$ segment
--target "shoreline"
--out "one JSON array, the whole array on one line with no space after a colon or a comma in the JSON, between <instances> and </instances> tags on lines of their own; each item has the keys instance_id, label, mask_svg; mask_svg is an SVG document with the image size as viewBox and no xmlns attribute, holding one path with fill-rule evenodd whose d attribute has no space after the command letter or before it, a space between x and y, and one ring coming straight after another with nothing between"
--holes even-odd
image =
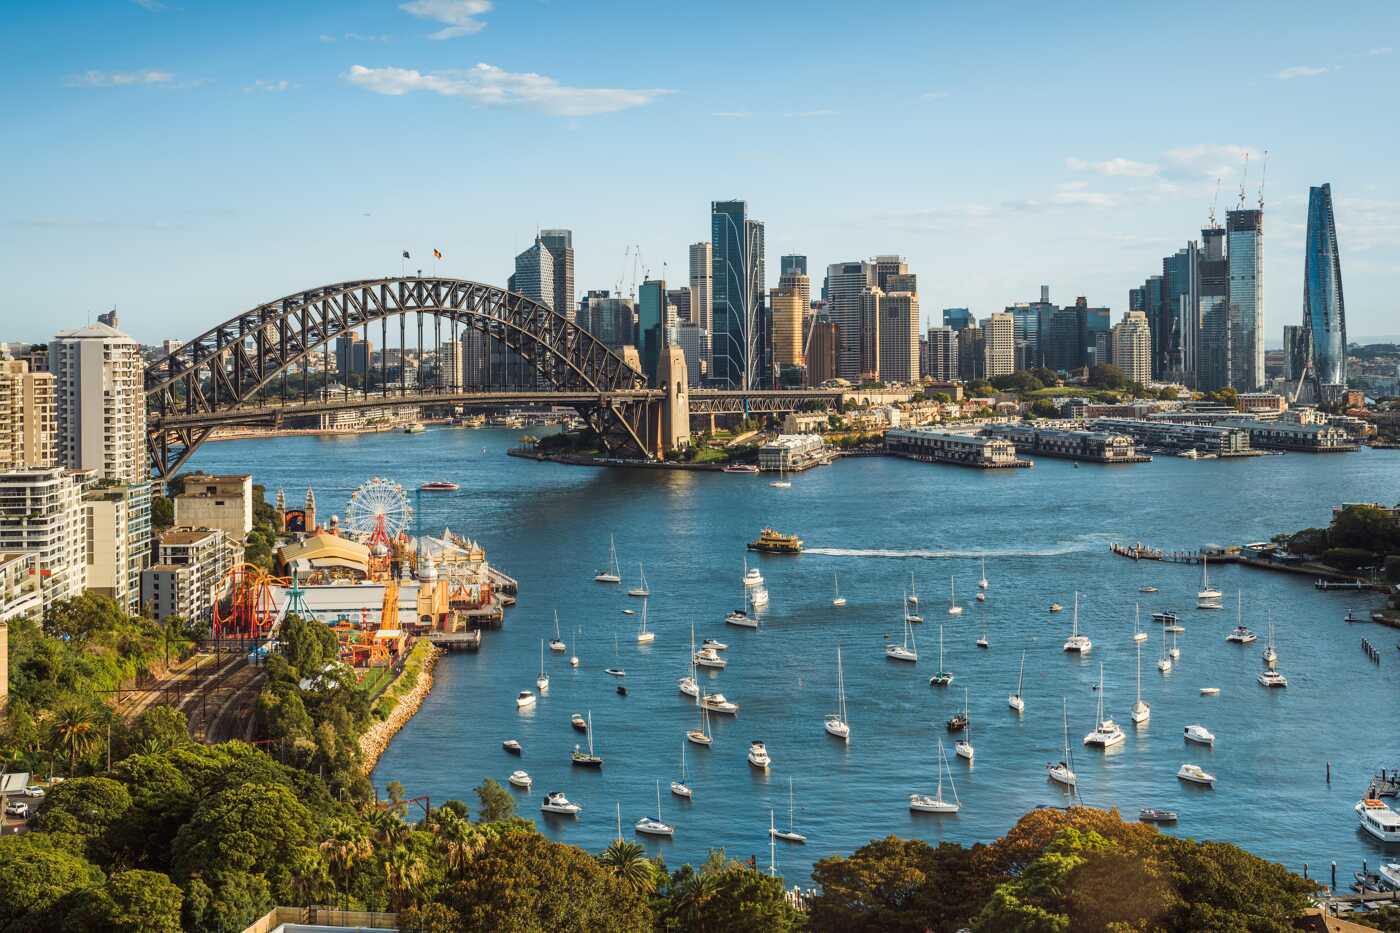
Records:
<instances>
[{"instance_id":1,"label":"shoreline","mask_svg":"<svg viewBox=\"0 0 1400 933\"><path fill-rule=\"evenodd\" d=\"M361 770L367 776L371 775L393 738L416 713L431 690L433 682L433 669L444 652L435 646L431 647L414 687L397 700L393 710L387 718L370 726L359 738L358 743L362 755Z\"/></svg>"}]
</instances>

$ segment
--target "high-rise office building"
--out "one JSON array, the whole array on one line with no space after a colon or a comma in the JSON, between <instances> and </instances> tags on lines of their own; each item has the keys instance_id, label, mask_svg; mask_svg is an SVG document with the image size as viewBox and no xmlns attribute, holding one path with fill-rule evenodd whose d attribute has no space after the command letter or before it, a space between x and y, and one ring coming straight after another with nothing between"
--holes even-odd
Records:
<instances>
[{"instance_id":1,"label":"high-rise office building","mask_svg":"<svg viewBox=\"0 0 1400 933\"><path fill-rule=\"evenodd\" d=\"M1091 307L1087 305L1087 299L1081 297L1076 300L1075 310L1078 317L1080 332L1081 357L1078 365L1101 365L1107 362L1111 340L1110 309L1106 307Z\"/></svg>"},{"instance_id":2,"label":"high-rise office building","mask_svg":"<svg viewBox=\"0 0 1400 933\"><path fill-rule=\"evenodd\" d=\"M1232 334L1229 325L1229 282L1228 259L1225 253L1225 230L1217 225L1202 229L1202 246L1198 259L1198 306L1196 313L1185 316L1183 345L1186 352L1185 371L1195 379L1189 384L1203 391L1215 391L1230 384L1232 349Z\"/></svg>"},{"instance_id":3,"label":"high-rise office building","mask_svg":"<svg viewBox=\"0 0 1400 933\"><path fill-rule=\"evenodd\" d=\"M1196 241L1188 241L1187 245L1176 253L1163 259L1162 320L1160 326L1157 345L1161 378L1186 384L1194 384L1195 347L1188 339L1191 317L1199 314L1200 302L1200 250Z\"/></svg>"},{"instance_id":4,"label":"high-rise office building","mask_svg":"<svg viewBox=\"0 0 1400 933\"><path fill-rule=\"evenodd\" d=\"M145 483L148 475L145 432L144 362L137 342L111 325L98 323L58 333L49 346L50 369L54 379L58 463L72 470L96 470L98 478L123 483Z\"/></svg>"},{"instance_id":5,"label":"high-rise office building","mask_svg":"<svg viewBox=\"0 0 1400 933\"><path fill-rule=\"evenodd\" d=\"M1263 221L1261 208L1227 211L1226 233L1229 282L1228 289L1231 338L1231 385L1239 391L1255 391L1264 385Z\"/></svg>"},{"instance_id":6,"label":"high-rise office building","mask_svg":"<svg viewBox=\"0 0 1400 933\"><path fill-rule=\"evenodd\" d=\"M692 316L691 320L708 332L712 330L713 292L712 294L713 266L712 244L707 242L697 242L689 246L689 284L692 294L691 300Z\"/></svg>"},{"instance_id":7,"label":"high-rise office building","mask_svg":"<svg viewBox=\"0 0 1400 933\"><path fill-rule=\"evenodd\" d=\"M642 364L643 371L650 385L656 385L662 350L668 345L668 307L666 282L660 278L643 281L639 291L637 321L637 345Z\"/></svg>"},{"instance_id":8,"label":"high-rise office building","mask_svg":"<svg viewBox=\"0 0 1400 933\"><path fill-rule=\"evenodd\" d=\"M958 332L948 326L932 326L927 329L927 375L936 382L950 382L958 378Z\"/></svg>"},{"instance_id":9,"label":"high-rise office building","mask_svg":"<svg viewBox=\"0 0 1400 933\"><path fill-rule=\"evenodd\" d=\"M779 287L792 288L799 293L804 315L804 325L806 316L810 314L811 302L811 286L807 268L807 257L800 255L788 255L781 257Z\"/></svg>"},{"instance_id":10,"label":"high-rise office building","mask_svg":"<svg viewBox=\"0 0 1400 933\"><path fill-rule=\"evenodd\" d=\"M712 302L714 323L711 329L712 357L712 378L722 385L737 388L756 387L769 373L770 350L765 302L765 249L763 224L748 217L746 201L717 201L712 203Z\"/></svg>"},{"instance_id":11,"label":"high-rise office building","mask_svg":"<svg viewBox=\"0 0 1400 933\"><path fill-rule=\"evenodd\" d=\"M27 362L8 358L7 354L0 357L0 473L6 470L49 467L56 465L55 445L56 441L55 387L53 374L46 372L32 372Z\"/></svg>"},{"instance_id":12,"label":"high-rise office building","mask_svg":"<svg viewBox=\"0 0 1400 933\"><path fill-rule=\"evenodd\" d=\"M677 329L676 345L680 347L685 357L687 370L688 386L696 387L702 384L706 374L706 361L709 356L709 333L694 323L682 322Z\"/></svg>"},{"instance_id":13,"label":"high-rise office building","mask_svg":"<svg viewBox=\"0 0 1400 933\"><path fill-rule=\"evenodd\" d=\"M905 290L885 292L879 301L879 379L886 382L909 383L920 379L920 321L919 300L916 293Z\"/></svg>"},{"instance_id":14,"label":"high-rise office building","mask_svg":"<svg viewBox=\"0 0 1400 933\"><path fill-rule=\"evenodd\" d=\"M862 290L860 304L860 380L865 381L878 381L880 377L880 305L885 293L876 286L869 286Z\"/></svg>"},{"instance_id":15,"label":"high-rise office building","mask_svg":"<svg viewBox=\"0 0 1400 933\"><path fill-rule=\"evenodd\" d=\"M1145 385L1152 379L1151 358L1152 354L1151 329L1145 311L1131 310L1112 328L1112 350L1113 364L1121 370L1128 381Z\"/></svg>"},{"instance_id":16,"label":"high-rise office building","mask_svg":"<svg viewBox=\"0 0 1400 933\"><path fill-rule=\"evenodd\" d=\"M553 293L552 307L555 311L571 320L575 319L575 296L574 251L572 241L572 231L567 229L548 229L540 231L539 242L549 253L551 258Z\"/></svg>"},{"instance_id":17,"label":"high-rise office building","mask_svg":"<svg viewBox=\"0 0 1400 933\"><path fill-rule=\"evenodd\" d=\"M956 332L958 357L958 377L964 381L969 382L984 379L986 375L986 342L982 331L975 325L969 325Z\"/></svg>"},{"instance_id":18,"label":"high-rise office building","mask_svg":"<svg viewBox=\"0 0 1400 933\"><path fill-rule=\"evenodd\" d=\"M342 385L348 387L363 387L369 373L369 368L373 353L373 342L362 338L358 333L348 332L337 337L335 341L335 361L337 378Z\"/></svg>"},{"instance_id":19,"label":"high-rise office building","mask_svg":"<svg viewBox=\"0 0 1400 933\"><path fill-rule=\"evenodd\" d=\"M810 329L805 357L807 369L807 383L812 386L818 386L830 380L838 378L837 364L840 339L838 324L819 318L812 322Z\"/></svg>"},{"instance_id":20,"label":"high-rise office building","mask_svg":"<svg viewBox=\"0 0 1400 933\"><path fill-rule=\"evenodd\" d=\"M797 274L808 275L808 261L806 255L789 254L780 257L780 275Z\"/></svg>"},{"instance_id":21,"label":"high-rise office building","mask_svg":"<svg viewBox=\"0 0 1400 933\"><path fill-rule=\"evenodd\" d=\"M1305 251L1304 326L1307 351L1317 385L1345 386L1347 380L1346 363L1347 342L1344 299L1330 183L1310 188Z\"/></svg>"},{"instance_id":22,"label":"high-rise office building","mask_svg":"<svg viewBox=\"0 0 1400 933\"><path fill-rule=\"evenodd\" d=\"M967 308L943 308L942 313L942 319L943 325L951 328L955 331L959 331L969 326L976 326L976 319Z\"/></svg>"},{"instance_id":23,"label":"high-rise office building","mask_svg":"<svg viewBox=\"0 0 1400 933\"><path fill-rule=\"evenodd\" d=\"M688 286L683 288L669 288L666 295L667 302L675 307L677 323L696 323L692 317L691 303L692 293Z\"/></svg>"},{"instance_id":24,"label":"high-rise office building","mask_svg":"<svg viewBox=\"0 0 1400 933\"><path fill-rule=\"evenodd\" d=\"M989 379L1010 374L1015 371L1015 355L1014 320L1012 315L998 312L990 315L986 321L983 336L985 360L984 376Z\"/></svg>"},{"instance_id":25,"label":"high-rise office building","mask_svg":"<svg viewBox=\"0 0 1400 933\"><path fill-rule=\"evenodd\" d=\"M635 301L618 296L613 298L608 290L590 290L580 304L580 324L611 350L618 351L623 347L634 344L637 318Z\"/></svg>"},{"instance_id":26,"label":"high-rise office building","mask_svg":"<svg viewBox=\"0 0 1400 933\"><path fill-rule=\"evenodd\" d=\"M1282 376L1287 381L1292 382L1301 378L1307 370L1307 362L1309 350L1307 333L1305 325L1283 325L1283 367Z\"/></svg>"},{"instance_id":27,"label":"high-rise office building","mask_svg":"<svg viewBox=\"0 0 1400 933\"><path fill-rule=\"evenodd\" d=\"M514 258L515 271L510 280L510 289L552 310L555 306L555 268L553 254L544 244L541 236L537 236L533 244Z\"/></svg>"},{"instance_id":28,"label":"high-rise office building","mask_svg":"<svg viewBox=\"0 0 1400 933\"><path fill-rule=\"evenodd\" d=\"M838 326L837 376L858 383L862 374L863 358L863 309L864 293L875 285L874 268L869 262L851 261L828 265L823 290L827 319Z\"/></svg>"},{"instance_id":29,"label":"high-rise office building","mask_svg":"<svg viewBox=\"0 0 1400 933\"><path fill-rule=\"evenodd\" d=\"M1061 372L1069 372L1084 365L1084 333L1081 321L1081 304L1067 307L1056 307L1046 321L1042 322L1043 328L1040 336L1043 364L1047 368ZM1087 301L1081 297L1082 307L1087 308Z\"/></svg>"},{"instance_id":30,"label":"high-rise office building","mask_svg":"<svg viewBox=\"0 0 1400 933\"><path fill-rule=\"evenodd\" d=\"M875 286L886 292L895 290L890 281L892 277L908 275L908 267L904 257L893 255L882 255L874 258L870 263L874 268Z\"/></svg>"},{"instance_id":31,"label":"high-rise office building","mask_svg":"<svg viewBox=\"0 0 1400 933\"><path fill-rule=\"evenodd\" d=\"M803 356L803 317L804 307L801 292L794 287L781 285L770 290L769 296L773 333L773 362L780 375L785 368L801 369L805 364Z\"/></svg>"}]
</instances>

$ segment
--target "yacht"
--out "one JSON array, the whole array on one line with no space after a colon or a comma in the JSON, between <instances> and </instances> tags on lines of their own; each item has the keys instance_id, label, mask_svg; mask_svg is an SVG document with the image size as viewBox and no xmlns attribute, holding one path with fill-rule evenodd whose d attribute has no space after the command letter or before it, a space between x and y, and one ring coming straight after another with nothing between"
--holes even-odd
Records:
<instances>
[{"instance_id":1,"label":"yacht","mask_svg":"<svg viewBox=\"0 0 1400 933\"><path fill-rule=\"evenodd\" d=\"M1278 656L1274 641L1275 628L1270 622L1269 631L1269 639L1265 650L1262 655L1264 662L1271 670L1277 662Z\"/></svg>"},{"instance_id":2,"label":"yacht","mask_svg":"<svg viewBox=\"0 0 1400 933\"><path fill-rule=\"evenodd\" d=\"M1181 652L1177 640L1177 632L1169 628L1165 631L1170 631L1172 635L1171 646L1168 652L1171 659L1176 660L1180 658Z\"/></svg>"},{"instance_id":3,"label":"yacht","mask_svg":"<svg viewBox=\"0 0 1400 933\"><path fill-rule=\"evenodd\" d=\"M971 738L970 711L967 698L968 692L965 687L965 706L962 716L965 724L962 736L955 743L955 754L959 757L966 759L970 764L974 761L975 751Z\"/></svg>"},{"instance_id":4,"label":"yacht","mask_svg":"<svg viewBox=\"0 0 1400 933\"><path fill-rule=\"evenodd\" d=\"M639 562L639 584L628 591L628 597L645 598L649 597L650 593L649 587L645 576L643 563Z\"/></svg>"},{"instance_id":5,"label":"yacht","mask_svg":"<svg viewBox=\"0 0 1400 933\"><path fill-rule=\"evenodd\" d=\"M965 706L963 710L956 711L951 715L947 721L947 730L951 733L961 732L969 726L970 722L970 718L968 704L968 692L965 687Z\"/></svg>"},{"instance_id":6,"label":"yacht","mask_svg":"<svg viewBox=\"0 0 1400 933\"><path fill-rule=\"evenodd\" d=\"M1251 643L1257 640L1257 635L1247 628L1243 626L1236 626L1226 637L1227 641L1232 643L1245 644Z\"/></svg>"},{"instance_id":7,"label":"yacht","mask_svg":"<svg viewBox=\"0 0 1400 933\"><path fill-rule=\"evenodd\" d=\"M766 587L756 587L748 590L748 599L751 605L756 609L760 609L766 606L769 602L769 593Z\"/></svg>"},{"instance_id":8,"label":"yacht","mask_svg":"<svg viewBox=\"0 0 1400 933\"><path fill-rule=\"evenodd\" d=\"M1201 696L1216 696L1220 694L1220 688L1216 687L1201 687L1199 691Z\"/></svg>"},{"instance_id":9,"label":"yacht","mask_svg":"<svg viewBox=\"0 0 1400 933\"><path fill-rule=\"evenodd\" d=\"M657 817L645 816L639 819L635 825L636 832L641 834L670 837L674 835L675 828L660 819L660 796L658 779L656 786Z\"/></svg>"},{"instance_id":10,"label":"yacht","mask_svg":"<svg viewBox=\"0 0 1400 933\"><path fill-rule=\"evenodd\" d=\"M939 651L939 659L937 672L928 680L931 686L946 687L953 683L954 673L945 669L944 664L944 628L940 624Z\"/></svg>"},{"instance_id":11,"label":"yacht","mask_svg":"<svg viewBox=\"0 0 1400 933\"><path fill-rule=\"evenodd\" d=\"M1400 814L1378 798L1366 798L1354 805L1354 811L1358 817L1360 827L1374 837L1384 843L1400 843Z\"/></svg>"},{"instance_id":12,"label":"yacht","mask_svg":"<svg viewBox=\"0 0 1400 933\"><path fill-rule=\"evenodd\" d=\"M1076 591L1074 599L1074 607L1072 633L1064 643L1063 650L1067 652L1084 654L1092 650L1092 643L1088 637L1080 633L1078 629L1078 595Z\"/></svg>"},{"instance_id":13,"label":"yacht","mask_svg":"<svg viewBox=\"0 0 1400 933\"><path fill-rule=\"evenodd\" d=\"M577 731L583 732L587 732L587 722L581 714L575 712L571 714L570 721L571 727Z\"/></svg>"},{"instance_id":14,"label":"yacht","mask_svg":"<svg viewBox=\"0 0 1400 933\"><path fill-rule=\"evenodd\" d=\"M713 739L710 733L708 710L703 704L702 697L697 695L696 704L699 725L697 729L687 730L686 737L691 743L708 747L712 744Z\"/></svg>"},{"instance_id":15,"label":"yacht","mask_svg":"<svg viewBox=\"0 0 1400 933\"><path fill-rule=\"evenodd\" d=\"M625 677L625 670L618 668L607 668L603 671L610 676L617 677Z\"/></svg>"},{"instance_id":16,"label":"yacht","mask_svg":"<svg viewBox=\"0 0 1400 933\"><path fill-rule=\"evenodd\" d=\"M689 697L698 697L700 692L698 684L694 676L689 674L678 679L678 686L679 692Z\"/></svg>"},{"instance_id":17,"label":"yacht","mask_svg":"<svg viewBox=\"0 0 1400 933\"><path fill-rule=\"evenodd\" d=\"M1174 823L1178 821L1178 814L1176 810L1149 808L1141 808L1139 818L1140 822L1151 823Z\"/></svg>"},{"instance_id":18,"label":"yacht","mask_svg":"<svg viewBox=\"0 0 1400 933\"><path fill-rule=\"evenodd\" d=\"M508 782L513 786L525 789L529 789L532 785L533 781L530 775L525 770L515 770L508 778Z\"/></svg>"},{"instance_id":19,"label":"yacht","mask_svg":"<svg viewBox=\"0 0 1400 933\"><path fill-rule=\"evenodd\" d=\"M715 649L706 647L699 650L693 656L696 666L715 669L724 669L727 665L727 660L719 655Z\"/></svg>"},{"instance_id":20,"label":"yacht","mask_svg":"<svg viewBox=\"0 0 1400 933\"><path fill-rule=\"evenodd\" d=\"M753 464L730 464L722 467L722 472L726 473L747 474L756 474L760 472L759 467Z\"/></svg>"},{"instance_id":21,"label":"yacht","mask_svg":"<svg viewBox=\"0 0 1400 933\"><path fill-rule=\"evenodd\" d=\"M1191 724L1184 727L1184 736L1185 740L1198 744L1210 746L1214 746L1215 736L1206 727L1200 724Z\"/></svg>"},{"instance_id":22,"label":"yacht","mask_svg":"<svg viewBox=\"0 0 1400 933\"><path fill-rule=\"evenodd\" d=\"M1098 688L1098 707L1097 724L1094 730L1087 734L1083 740L1084 745L1106 749L1110 748L1122 743L1125 739L1125 735L1120 727L1112 719L1105 716L1103 663L1100 667L1100 678Z\"/></svg>"},{"instance_id":23,"label":"yacht","mask_svg":"<svg viewBox=\"0 0 1400 933\"><path fill-rule=\"evenodd\" d=\"M563 792L551 792L546 795L540 809L544 812L568 815L576 815L582 811L581 806L568 800Z\"/></svg>"},{"instance_id":24,"label":"yacht","mask_svg":"<svg viewBox=\"0 0 1400 933\"><path fill-rule=\"evenodd\" d=\"M982 633L976 642L976 646L981 649L989 649L989 641L986 632L986 623L984 618Z\"/></svg>"},{"instance_id":25,"label":"yacht","mask_svg":"<svg viewBox=\"0 0 1400 933\"><path fill-rule=\"evenodd\" d=\"M728 644L711 638L705 638L702 643L703 648L711 649L722 652L728 650Z\"/></svg>"},{"instance_id":26,"label":"yacht","mask_svg":"<svg viewBox=\"0 0 1400 933\"><path fill-rule=\"evenodd\" d=\"M1262 686L1270 688L1286 688L1288 684L1287 678L1282 674L1276 670L1270 669L1266 669L1257 676L1257 682Z\"/></svg>"},{"instance_id":27,"label":"yacht","mask_svg":"<svg viewBox=\"0 0 1400 933\"><path fill-rule=\"evenodd\" d=\"M755 740L751 742L747 756L747 760L752 766L763 770L767 770L771 764L771 759L766 749L765 743L759 740Z\"/></svg>"},{"instance_id":28,"label":"yacht","mask_svg":"<svg viewBox=\"0 0 1400 933\"><path fill-rule=\"evenodd\" d=\"M527 690L523 690L518 693L516 700L517 709L525 709L532 708L536 703L536 695L531 691Z\"/></svg>"},{"instance_id":29,"label":"yacht","mask_svg":"<svg viewBox=\"0 0 1400 933\"><path fill-rule=\"evenodd\" d=\"M1202 588L1198 593L1197 609L1219 609L1223 608L1221 603L1222 593L1211 586L1208 575L1208 557L1202 553L1202 567L1203 571Z\"/></svg>"},{"instance_id":30,"label":"yacht","mask_svg":"<svg viewBox=\"0 0 1400 933\"><path fill-rule=\"evenodd\" d=\"M1131 721L1138 726L1142 726L1148 723L1150 719L1150 706L1142 699L1141 688L1141 643L1136 645L1136 679L1137 697L1130 713Z\"/></svg>"},{"instance_id":31,"label":"yacht","mask_svg":"<svg viewBox=\"0 0 1400 933\"><path fill-rule=\"evenodd\" d=\"M1052 602L1049 607L1049 612L1053 613L1057 613L1062 612L1063 608L1062 605L1056 602Z\"/></svg>"},{"instance_id":32,"label":"yacht","mask_svg":"<svg viewBox=\"0 0 1400 933\"><path fill-rule=\"evenodd\" d=\"M537 688L542 695L548 692L549 686L549 678L544 669L543 659L544 655L544 640L540 641L540 671L536 681Z\"/></svg>"},{"instance_id":33,"label":"yacht","mask_svg":"<svg viewBox=\"0 0 1400 933\"><path fill-rule=\"evenodd\" d=\"M1165 629L1163 631L1163 653L1157 664L1158 670L1163 673L1168 673L1172 670L1173 664L1168 648Z\"/></svg>"},{"instance_id":34,"label":"yacht","mask_svg":"<svg viewBox=\"0 0 1400 933\"><path fill-rule=\"evenodd\" d=\"M586 753L576 744L570 756L572 766L601 768L603 761L602 756L596 754L594 750L590 710L586 722L587 742L588 748Z\"/></svg>"},{"instance_id":35,"label":"yacht","mask_svg":"<svg viewBox=\"0 0 1400 933\"><path fill-rule=\"evenodd\" d=\"M651 644L655 639L655 633L648 630L647 626L648 616L647 610L648 606L648 599L643 598L641 622L640 628L636 636L636 640L639 645L644 645Z\"/></svg>"},{"instance_id":36,"label":"yacht","mask_svg":"<svg viewBox=\"0 0 1400 933\"><path fill-rule=\"evenodd\" d=\"M742 579L744 587L749 588L763 585L765 581L759 569L757 568L748 568L745 557L744 566L744 571Z\"/></svg>"},{"instance_id":37,"label":"yacht","mask_svg":"<svg viewBox=\"0 0 1400 933\"><path fill-rule=\"evenodd\" d=\"M850 728L847 716L842 659L840 645L837 645L837 679L838 697L837 710L825 716L824 727L827 733L844 741L849 741Z\"/></svg>"},{"instance_id":38,"label":"yacht","mask_svg":"<svg viewBox=\"0 0 1400 933\"><path fill-rule=\"evenodd\" d=\"M1133 640L1136 642L1141 642L1146 640L1148 636L1145 630L1142 630L1140 626L1140 607L1135 603L1135 610L1134 631Z\"/></svg>"},{"instance_id":39,"label":"yacht","mask_svg":"<svg viewBox=\"0 0 1400 933\"><path fill-rule=\"evenodd\" d=\"M1176 774L1181 780L1213 787L1216 779L1214 775L1207 772L1197 765L1190 763L1184 763Z\"/></svg>"},{"instance_id":40,"label":"yacht","mask_svg":"<svg viewBox=\"0 0 1400 933\"><path fill-rule=\"evenodd\" d=\"M834 591L834 597L831 604L835 607L843 607L848 604L846 598L840 594L839 585L839 581L834 573L833 575Z\"/></svg>"},{"instance_id":41,"label":"yacht","mask_svg":"<svg viewBox=\"0 0 1400 933\"><path fill-rule=\"evenodd\" d=\"M1377 872L1381 882L1391 890L1400 890L1400 862L1392 862L1378 865Z\"/></svg>"},{"instance_id":42,"label":"yacht","mask_svg":"<svg viewBox=\"0 0 1400 933\"><path fill-rule=\"evenodd\" d=\"M675 796L683 798L688 800L693 798L693 792L688 783L686 768L685 747L685 742L681 743L681 771L679 780L672 781L670 785L671 793Z\"/></svg>"},{"instance_id":43,"label":"yacht","mask_svg":"<svg viewBox=\"0 0 1400 933\"><path fill-rule=\"evenodd\" d=\"M456 491L460 488L457 483L449 481L438 480L426 482L420 485L419 490L427 492L447 492Z\"/></svg>"},{"instance_id":44,"label":"yacht","mask_svg":"<svg viewBox=\"0 0 1400 933\"><path fill-rule=\"evenodd\" d=\"M1062 698L1062 712L1063 734L1062 758L1059 762L1046 765L1047 775L1050 779L1065 786L1073 788L1077 783L1077 776L1072 766L1072 753L1068 742L1067 719L1067 701Z\"/></svg>"},{"instance_id":45,"label":"yacht","mask_svg":"<svg viewBox=\"0 0 1400 933\"><path fill-rule=\"evenodd\" d=\"M1022 693L1024 673L1025 652L1023 649L1018 677L1018 683L1016 691L1008 696L1008 706L1019 713L1024 712L1025 704Z\"/></svg>"},{"instance_id":46,"label":"yacht","mask_svg":"<svg viewBox=\"0 0 1400 933\"><path fill-rule=\"evenodd\" d=\"M948 615L953 616L960 616L963 612L963 608L956 603L955 586L955 579L950 575L950 604L948 610Z\"/></svg>"},{"instance_id":47,"label":"yacht","mask_svg":"<svg viewBox=\"0 0 1400 933\"><path fill-rule=\"evenodd\" d=\"M938 745L939 752L938 783L934 795L911 793L909 799L909 807L911 811L943 814L956 813L961 809L951 771L948 765L943 744L940 738ZM945 770L947 774L948 782L954 798L952 803L943 799L943 782Z\"/></svg>"},{"instance_id":48,"label":"yacht","mask_svg":"<svg viewBox=\"0 0 1400 933\"><path fill-rule=\"evenodd\" d=\"M1159 591L1157 587L1149 585L1146 585L1139 587L1139 592L1144 593L1155 593Z\"/></svg>"},{"instance_id":49,"label":"yacht","mask_svg":"<svg viewBox=\"0 0 1400 933\"><path fill-rule=\"evenodd\" d=\"M906 619L903 624L904 628L904 639L901 645L891 643L885 644L885 653L888 659L910 662L918 662L917 646L914 640L911 626Z\"/></svg>"},{"instance_id":50,"label":"yacht","mask_svg":"<svg viewBox=\"0 0 1400 933\"><path fill-rule=\"evenodd\" d=\"M759 627L759 622L757 618L748 614L744 608L736 608L728 613L725 618L725 623L736 626L755 629Z\"/></svg>"},{"instance_id":51,"label":"yacht","mask_svg":"<svg viewBox=\"0 0 1400 933\"><path fill-rule=\"evenodd\" d=\"M554 638L549 641L549 648L551 652L562 653L567 649L566 643L562 640L560 630L557 609L554 613L555 629L555 633Z\"/></svg>"},{"instance_id":52,"label":"yacht","mask_svg":"<svg viewBox=\"0 0 1400 933\"><path fill-rule=\"evenodd\" d=\"M616 550L614 537L610 534L609 563L606 569L598 571L594 577L595 581L601 583L620 584L621 579Z\"/></svg>"},{"instance_id":53,"label":"yacht","mask_svg":"<svg viewBox=\"0 0 1400 933\"><path fill-rule=\"evenodd\" d=\"M727 700L723 693L714 693L712 694L703 694L701 698L701 704L703 708L711 712L729 715L738 715L739 705Z\"/></svg>"},{"instance_id":54,"label":"yacht","mask_svg":"<svg viewBox=\"0 0 1400 933\"><path fill-rule=\"evenodd\" d=\"M795 830L793 792L793 780L790 776L789 783L789 821L787 830L777 829L773 822L773 815L770 809L770 834L772 838L800 844L806 844L807 837Z\"/></svg>"},{"instance_id":55,"label":"yacht","mask_svg":"<svg viewBox=\"0 0 1400 933\"><path fill-rule=\"evenodd\" d=\"M1179 615L1175 612L1170 610L1153 613L1151 617L1152 622L1167 625L1175 625L1179 623Z\"/></svg>"},{"instance_id":56,"label":"yacht","mask_svg":"<svg viewBox=\"0 0 1400 933\"><path fill-rule=\"evenodd\" d=\"M519 741L515 739L510 739L503 741L502 746L505 751L518 756L523 754L523 747Z\"/></svg>"}]
</instances>

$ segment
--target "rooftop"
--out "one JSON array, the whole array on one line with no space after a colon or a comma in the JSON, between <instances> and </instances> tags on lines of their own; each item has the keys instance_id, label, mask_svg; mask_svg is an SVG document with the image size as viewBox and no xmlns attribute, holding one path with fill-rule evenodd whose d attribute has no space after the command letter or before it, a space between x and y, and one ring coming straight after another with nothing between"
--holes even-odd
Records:
<instances>
[{"instance_id":1,"label":"rooftop","mask_svg":"<svg viewBox=\"0 0 1400 933\"><path fill-rule=\"evenodd\" d=\"M203 542L212 536L223 534L218 529L198 528L175 528L164 532L160 536L160 544L165 545L190 545Z\"/></svg>"}]
</instances>

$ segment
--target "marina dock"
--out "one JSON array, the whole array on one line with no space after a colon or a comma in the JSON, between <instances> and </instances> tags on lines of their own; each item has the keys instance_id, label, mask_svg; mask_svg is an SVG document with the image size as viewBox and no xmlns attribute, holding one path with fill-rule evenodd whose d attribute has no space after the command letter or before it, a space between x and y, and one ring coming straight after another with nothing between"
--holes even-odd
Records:
<instances>
[{"instance_id":1,"label":"marina dock","mask_svg":"<svg viewBox=\"0 0 1400 933\"><path fill-rule=\"evenodd\" d=\"M478 628L461 631L452 632L432 631L423 636L435 646L447 652L474 652L479 651L482 643L482 630Z\"/></svg>"},{"instance_id":2,"label":"marina dock","mask_svg":"<svg viewBox=\"0 0 1400 933\"><path fill-rule=\"evenodd\" d=\"M1141 544L1127 545L1113 543L1109 545L1111 552L1119 556L1137 560L1148 560L1186 564L1200 564L1204 556L1214 563L1223 563L1240 562L1239 554L1231 551L1204 550L1195 552L1183 551L1166 551Z\"/></svg>"}]
</instances>

